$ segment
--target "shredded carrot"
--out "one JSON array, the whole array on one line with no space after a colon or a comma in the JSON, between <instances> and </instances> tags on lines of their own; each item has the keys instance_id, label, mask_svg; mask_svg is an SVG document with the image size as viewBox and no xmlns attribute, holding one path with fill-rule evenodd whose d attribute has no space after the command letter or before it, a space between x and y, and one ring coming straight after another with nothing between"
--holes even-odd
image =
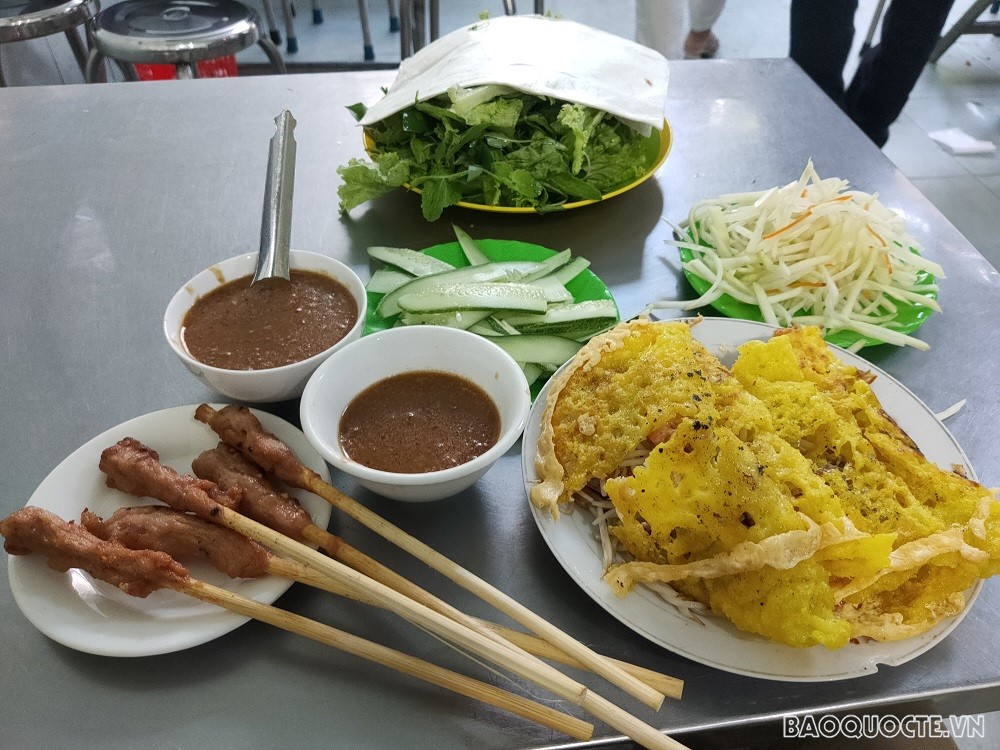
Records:
<instances>
[{"instance_id":1,"label":"shredded carrot","mask_svg":"<svg viewBox=\"0 0 1000 750\"><path fill-rule=\"evenodd\" d=\"M886 241L869 225L866 226L867 231L875 237L881 245L883 247L887 247Z\"/></svg>"},{"instance_id":2,"label":"shredded carrot","mask_svg":"<svg viewBox=\"0 0 1000 750\"><path fill-rule=\"evenodd\" d=\"M813 206L811 207L799 217L790 223L780 229L763 236L761 239L766 240L771 239L790 229L811 215Z\"/></svg>"}]
</instances>

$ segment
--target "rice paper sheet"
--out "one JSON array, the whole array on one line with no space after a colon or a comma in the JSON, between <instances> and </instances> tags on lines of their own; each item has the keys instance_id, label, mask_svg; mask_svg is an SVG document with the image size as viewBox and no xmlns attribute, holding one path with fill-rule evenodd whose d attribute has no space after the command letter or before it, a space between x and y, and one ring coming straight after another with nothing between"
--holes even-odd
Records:
<instances>
[{"instance_id":1,"label":"rice paper sheet","mask_svg":"<svg viewBox=\"0 0 1000 750\"><path fill-rule=\"evenodd\" d=\"M401 63L396 79L385 96L368 109L360 124L373 124L420 101L430 100L454 86L469 87L491 84L501 84L527 93L581 104L606 111L646 132L663 124L668 77L668 62L660 53L629 40L571 21L537 16L506 16L476 22L440 38Z\"/></svg>"}]
</instances>

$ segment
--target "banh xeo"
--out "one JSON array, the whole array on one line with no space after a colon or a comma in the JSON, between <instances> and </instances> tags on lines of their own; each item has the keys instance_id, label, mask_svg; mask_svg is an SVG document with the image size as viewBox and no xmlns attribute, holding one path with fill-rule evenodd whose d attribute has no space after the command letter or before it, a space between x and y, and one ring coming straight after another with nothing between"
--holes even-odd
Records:
<instances>
[{"instance_id":1,"label":"banh xeo","mask_svg":"<svg viewBox=\"0 0 1000 750\"><path fill-rule=\"evenodd\" d=\"M637 584L667 585L684 598L730 620L737 627L789 646L841 648L853 639L898 640L918 635L966 608L965 592L979 580L1000 573L1000 505L994 493L956 471L933 465L883 409L869 385L873 376L841 362L826 346L816 326L779 330L769 342L749 341L729 370L691 335L688 322L655 323L640 318L591 340L553 383L543 419L536 464L541 482L531 489L532 502L557 514L561 505L572 502L594 511L603 524L605 582L623 596Z\"/></svg>"},{"instance_id":2,"label":"banh xeo","mask_svg":"<svg viewBox=\"0 0 1000 750\"><path fill-rule=\"evenodd\" d=\"M423 215L430 220L438 218L445 207L460 202L546 211L582 200L595 200L648 174L660 154L668 65L660 54L619 37L560 19L515 16L480 21L445 36L403 61L393 85L370 107L359 104L350 108L365 128L366 148L373 162L354 159L338 169L342 212L399 186L421 190Z\"/></svg>"}]
</instances>

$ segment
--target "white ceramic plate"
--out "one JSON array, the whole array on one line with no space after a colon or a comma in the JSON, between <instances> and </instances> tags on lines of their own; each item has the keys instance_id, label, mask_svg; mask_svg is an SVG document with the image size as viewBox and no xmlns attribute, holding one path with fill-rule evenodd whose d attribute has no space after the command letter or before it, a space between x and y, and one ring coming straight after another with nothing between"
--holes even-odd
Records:
<instances>
[{"instance_id":1,"label":"white ceramic plate","mask_svg":"<svg viewBox=\"0 0 1000 750\"><path fill-rule=\"evenodd\" d=\"M944 639L959 623L980 592L981 582L967 593L968 605L963 613L914 638L896 642L850 644L836 651L819 646L803 650L777 644L759 636L741 631L721 617L708 617L702 625L689 619L641 585L620 600L602 580L601 551L585 513L562 514L558 521L528 502L539 529L556 558L578 585L606 610L637 633L667 649L698 662L733 673L775 680L811 682L853 678L876 672L879 664L898 665L913 659ZM964 466L969 477L976 477L964 452L932 411L901 383L870 363L837 347L830 348L842 361L878 375L871 387L886 410L912 438L931 462L950 469L955 464ZM693 335L728 366L735 360L737 346L752 339L769 340L775 328L765 324L739 320L707 318L692 328ZM534 460L548 386L535 401L523 439L522 462L526 491L537 481Z\"/></svg>"},{"instance_id":2,"label":"white ceramic plate","mask_svg":"<svg viewBox=\"0 0 1000 750\"><path fill-rule=\"evenodd\" d=\"M9 578L15 601L29 621L44 634L62 644L81 651L105 656L142 656L167 653L205 643L242 625L249 619L173 591L157 590L144 599L133 597L75 568L63 573L51 570L40 556L9 556ZM191 461L205 450L215 447L220 440L208 427L194 419L195 405L167 409L132 419L93 438L60 463L38 487L27 504L44 508L68 520L78 520L84 507L105 518L121 507L151 503L107 487L98 465L101 451L129 435L158 451L162 462L182 473L191 474ZM290 587L291 582L281 578L231 579L204 563L187 564L193 576L264 603L271 603ZM304 464L329 481L326 463L310 446L302 432L277 416L254 410L264 427L288 445ZM326 528L332 509L325 501L301 490L291 490L321 528Z\"/></svg>"}]
</instances>

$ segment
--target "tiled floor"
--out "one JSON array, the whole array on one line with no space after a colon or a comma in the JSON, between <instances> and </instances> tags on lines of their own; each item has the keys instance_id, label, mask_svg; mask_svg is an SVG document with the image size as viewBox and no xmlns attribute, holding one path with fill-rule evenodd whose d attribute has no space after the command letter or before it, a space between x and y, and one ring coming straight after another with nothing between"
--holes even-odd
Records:
<instances>
[{"instance_id":1,"label":"tiled floor","mask_svg":"<svg viewBox=\"0 0 1000 750\"><path fill-rule=\"evenodd\" d=\"M1000 145L1000 38L982 35L962 37L936 65L926 67L884 150L895 163L993 264L1000 269L1000 155L953 157L928 137L928 132L957 126L974 136ZM788 0L731 0L715 29L722 42L720 56L733 58L786 56L788 47ZM325 24L313 26L309 4L298 0L299 14L295 21L300 52L286 57L291 63L318 63L363 64L358 4L355 0L316 0L324 12ZM63 37L5 45L0 55L10 85L80 83L82 79ZM634 34L635 0L548 0L546 10L629 38ZM399 63L399 34L389 32L388 3L374 0L369 3L373 46L379 63ZM504 4L499 0L441 0L441 27L443 33L476 20L481 11L501 15ZM985 738L958 740L960 750L985 750L1000 747L1000 713L987 715ZM855 50L860 48L877 0L861 0L856 20ZM263 56L254 49L238 55L241 63L263 63ZM970 5L972 0L957 0L948 23L954 22ZM521 0L522 11L532 6L531 0Z\"/></svg>"}]
</instances>

